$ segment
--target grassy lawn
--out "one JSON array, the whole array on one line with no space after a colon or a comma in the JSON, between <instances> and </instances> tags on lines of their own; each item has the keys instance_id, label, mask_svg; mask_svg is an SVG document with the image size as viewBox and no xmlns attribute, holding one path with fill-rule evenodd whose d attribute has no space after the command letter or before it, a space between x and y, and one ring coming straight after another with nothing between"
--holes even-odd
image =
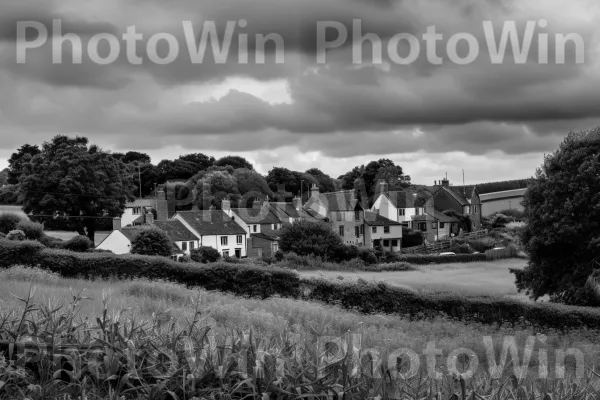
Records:
<instances>
[{"instance_id":1,"label":"grassy lawn","mask_svg":"<svg viewBox=\"0 0 600 400\"><path fill-rule=\"evenodd\" d=\"M527 300L526 296L518 293L514 281L514 277L508 269L525 267L527 261L520 259L510 259L491 262L445 264L422 266L418 266L417 270L400 272L365 272L361 271L351 272L323 271L300 271L301 276L323 276L329 278L336 278L341 276L347 279L356 279L360 278L370 281L383 281L389 284L419 291L432 292L447 292L456 293L466 296L504 296Z\"/></svg>"}]
</instances>

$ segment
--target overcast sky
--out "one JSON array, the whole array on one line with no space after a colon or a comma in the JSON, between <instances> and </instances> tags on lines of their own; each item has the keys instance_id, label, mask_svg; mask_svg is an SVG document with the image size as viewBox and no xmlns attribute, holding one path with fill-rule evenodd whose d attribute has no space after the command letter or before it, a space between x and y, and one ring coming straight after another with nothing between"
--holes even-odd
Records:
<instances>
[{"instance_id":1,"label":"overcast sky","mask_svg":"<svg viewBox=\"0 0 600 400\"><path fill-rule=\"evenodd\" d=\"M263 174L275 165L297 170L318 167L335 177L356 166L381 157L393 159L418 183L430 183L447 173L452 182L462 181L462 168L468 183L532 177L543 156L557 147L567 132L600 126L600 12L597 0L227 0L2 0L0 23L0 168L15 149L24 143L39 144L59 133L85 135L105 149L116 151L137 150L149 153L155 163L189 152L202 152L217 157L232 153L249 158ZM471 65L432 65L423 55L410 65L352 63L350 44L328 52L326 65L316 64L316 21L339 21L350 27L352 19L361 19L364 33L373 32L385 40L398 33L421 35L432 25L445 35L468 32L481 39L481 56ZM77 33L85 41L97 33L123 34L131 25L147 39L155 33L167 32L181 40L181 55L173 64L161 66L148 62L136 66L126 61L125 50L115 64L95 66L84 53L82 65L53 65L51 43L27 53L26 64L16 63L16 21L42 21L50 29L54 18L61 18L64 33ZM520 27L528 20L548 20L544 33L579 33L585 40L585 63L576 65L574 51L567 51L566 65L539 65L536 46L526 64L515 65L510 54L502 65L492 65L486 50L481 21L492 20L500 28L505 21L517 21ZM216 65L210 56L202 65L190 63L181 23L190 20L199 31L204 21L215 21L222 28L224 21L246 19L248 28L238 31L250 34L250 47L255 33L279 33L285 41L285 63L276 64L274 55L267 53L265 65L241 64L235 51L226 64ZM71 60L70 46L65 45L64 60ZM139 45L138 52L144 58L145 46ZM166 48L159 46L159 54L166 55ZM365 45L364 59L371 57ZM442 45L438 54L446 55Z\"/></svg>"}]
</instances>

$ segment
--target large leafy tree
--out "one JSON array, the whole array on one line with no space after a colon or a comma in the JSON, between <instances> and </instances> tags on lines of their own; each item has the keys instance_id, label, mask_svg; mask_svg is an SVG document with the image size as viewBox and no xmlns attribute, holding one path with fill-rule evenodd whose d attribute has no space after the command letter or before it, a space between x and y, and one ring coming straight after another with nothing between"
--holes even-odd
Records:
<instances>
[{"instance_id":1,"label":"large leafy tree","mask_svg":"<svg viewBox=\"0 0 600 400\"><path fill-rule=\"evenodd\" d=\"M31 160L32 157L40 153L39 146L26 144L19 148L16 152L12 154L8 161L9 167L7 182L8 183L13 185L18 183L19 179L23 169L23 165Z\"/></svg>"},{"instance_id":2,"label":"large leafy tree","mask_svg":"<svg viewBox=\"0 0 600 400\"><path fill-rule=\"evenodd\" d=\"M313 175L296 171L292 171L288 169L279 167L274 167L268 174L266 179L270 189L274 192L276 197L281 200L285 199L288 200L300 194L301 191L304 191L304 197L306 200L306 194L309 193L309 189L312 184L320 185L318 179Z\"/></svg>"},{"instance_id":3,"label":"large leafy tree","mask_svg":"<svg viewBox=\"0 0 600 400\"><path fill-rule=\"evenodd\" d=\"M6 168L0 171L0 187L8 184L8 180L9 170L10 169Z\"/></svg>"},{"instance_id":4,"label":"large leafy tree","mask_svg":"<svg viewBox=\"0 0 600 400\"><path fill-rule=\"evenodd\" d=\"M122 215L127 200L132 198L133 183L127 165L93 145L88 146L88 139L83 137L72 138L60 135L43 144L40 154L34 156L24 165L19 181L19 198L26 213L48 216L52 218L66 218L73 221L75 230L93 240L97 225L104 218L110 218Z\"/></svg>"},{"instance_id":5,"label":"large leafy tree","mask_svg":"<svg viewBox=\"0 0 600 400\"><path fill-rule=\"evenodd\" d=\"M217 166L231 166L235 169L244 168L251 170L255 170L253 166L249 161L244 158L240 156L235 156L229 155L231 156L226 156L216 161L215 164Z\"/></svg>"},{"instance_id":6,"label":"large leafy tree","mask_svg":"<svg viewBox=\"0 0 600 400\"><path fill-rule=\"evenodd\" d=\"M209 168L215 164L215 158L211 156L208 156L202 153L192 153L184 155L179 157L179 160L192 163L196 165L197 170L205 170Z\"/></svg>"},{"instance_id":7,"label":"large leafy tree","mask_svg":"<svg viewBox=\"0 0 600 400\"><path fill-rule=\"evenodd\" d=\"M324 193L329 192L334 192L336 189L334 180L330 176L326 174L318 168L313 168L306 171L305 173L312 176L317 180L320 191Z\"/></svg>"},{"instance_id":8,"label":"large leafy tree","mask_svg":"<svg viewBox=\"0 0 600 400\"><path fill-rule=\"evenodd\" d=\"M600 269L600 128L586 132L569 134L557 151L545 157L543 165L538 170L535 178L530 184L525 196L524 203L528 221L522 238L530 257L529 265L523 270L513 270L519 290L526 291L533 300L548 294L555 301L573 304L589 304L591 300L585 284L591 274L597 274Z\"/></svg>"},{"instance_id":9,"label":"large leafy tree","mask_svg":"<svg viewBox=\"0 0 600 400\"><path fill-rule=\"evenodd\" d=\"M113 153L113 156L127 164L137 163L146 164L151 163L151 158L148 154L135 151L129 151L125 154L119 153Z\"/></svg>"},{"instance_id":10,"label":"large leafy tree","mask_svg":"<svg viewBox=\"0 0 600 400\"><path fill-rule=\"evenodd\" d=\"M160 256L169 257L173 252L174 246L167 233L156 226L153 225L143 228L136 234L131 243L131 253L136 254L154 256Z\"/></svg>"},{"instance_id":11,"label":"large leafy tree","mask_svg":"<svg viewBox=\"0 0 600 400\"><path fill-rule=\"evenodd\" d=\"M242 204L239 206L248 206L252 200L251 196L260 197L270 196L269 198L273 199L274 195L267 182L264 177L257 172L244 168L234 170L233 176L236 180L239 193L245 197L247 205Z\"/></svg>"},{"instance_id":12,"label":"large leafy tree","mask_svg":"<svg viewBox=\"0 0 600 400\"><path fill-rule=\"evenodd\" d=\"M305 221L300 221L284 227L280 239L280 249L284 252L293 252L299 255L312 255L326 258L334 258L336 253L344 246L343 242L340 236L332 230L330 225L326 223L316 223Z\"/></svg>"}]
</instances>

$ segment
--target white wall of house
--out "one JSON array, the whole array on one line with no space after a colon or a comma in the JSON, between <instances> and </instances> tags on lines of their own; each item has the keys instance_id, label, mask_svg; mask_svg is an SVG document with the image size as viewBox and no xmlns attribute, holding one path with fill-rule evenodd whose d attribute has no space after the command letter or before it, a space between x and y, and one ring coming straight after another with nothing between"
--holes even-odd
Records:
<instances>
[{"instance_id":1,"label":"white wall of house","mask_svg":"<svg viewBox=\"0 0 600 400\"><path fill-rule=\"evenodd\" d=\"M200 246L200 241L198 240L193 240L191 241L178 241L174 242L179 249L183 251L186 255L190 255L191 254L191 250L196 249Z\"/></svg>"},{"instance_id":2,"label":"white wall of house","mask_svg":"<svg viewBox=\"0 0 600 400\"><path fill-rule=\"evenodd\" d=\"M240 250L241 257L247 257L247 235L216 235L212 236L202 236L202 246L210 246L217 249L223 257L227 251L230 257L235 256L235 250L238 249ZM223 244L222 238L226 238L226 244ZM240 237L241 239L241 244L240 241Z\"/></svg>"},{"instance_id":3,"label":"white wall of house","mask_svg":"<svg viewBox=\"0 0 600 400\"><path fill-rule=\"evenodd\" d=\"M373 205L371 211L377 212L380 215L393 221L398 221L398 210L391 202L386 195L380 195Z\"/></svg>"},{"instance_id":4,"label":"white wall of house","mask_svg":"<svg viewBox=\"0 0 600 400\"><path fill-rule=\"evenodd\" d=\"M133 221L142 215L143 210L142 212L141 210L139 214L134 214L134 208L129 207L125 208L124 212L121 218L121 226L124 227L129 226L127 225L132 225ZM142 210L144 209L140 207L139 207L138 208Z\"/></svg>"},{"instance_id":5,"label":"white wall of house","mask_svg":"<svg viewBox=\"0 0 600 400\"><path fill-rule=\"evenodd\" d=\"M410 222L412 221L412 217L417 215L417 211L414 207L411 208L407 208L401 209L397 212L398 216L395 220L401 223L403 223L408 222L410 226ZM419 213L418 215L423 215L424 211L424 208L419 208Z\"/></svg>"},{"instance_id":6,"label":"white wall of house","mask_svg":"<svg viewBox=\"0 0 600 400\"><path fill-rule=\"evenodd\" d=\"M109 250L116 254L126 254L130 253L131 243L128 238L119 231L117 230L111 232L99 246L97 246L97 249L104 250Z\"/></svg>"},{"instance_id":7,"label":"white wall of house","mask_svg":"<svg viewBox=\"0 0 600 400\"><path fill-rule=\"evenodd\" d=\"M377 240L381 240L381 244L386 250L397 251L401 251L402 226L398 225L390 226L387 234L384 226L370 226L365 224L365 235L367 243L366 244L367 246L372 248L374 244L373 241ZM392 246L393 244L392 240L397 240L396 246ZM385 241L389 241L387 246L385 246Z\"/></svg>"}]
</instances>

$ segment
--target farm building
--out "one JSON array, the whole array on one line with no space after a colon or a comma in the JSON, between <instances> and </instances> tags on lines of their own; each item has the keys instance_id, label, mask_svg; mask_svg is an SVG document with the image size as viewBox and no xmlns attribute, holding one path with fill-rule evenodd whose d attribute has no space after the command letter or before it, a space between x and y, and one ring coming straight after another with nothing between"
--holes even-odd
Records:
<instances>
[{"instance_id":1,"label":"farm building","mask_svg":"<svg viewBox=\"0 0 600 400\"><path fill-rule=\"evenodd\" d=\"M516 189L506 191L483 194L480 195L482 206L482 215L487 216L502 211L512 209L516 209L521 211L525 208L521 204L524 198L525 193L527 189Z\"/></svg>"}]
</instances>

